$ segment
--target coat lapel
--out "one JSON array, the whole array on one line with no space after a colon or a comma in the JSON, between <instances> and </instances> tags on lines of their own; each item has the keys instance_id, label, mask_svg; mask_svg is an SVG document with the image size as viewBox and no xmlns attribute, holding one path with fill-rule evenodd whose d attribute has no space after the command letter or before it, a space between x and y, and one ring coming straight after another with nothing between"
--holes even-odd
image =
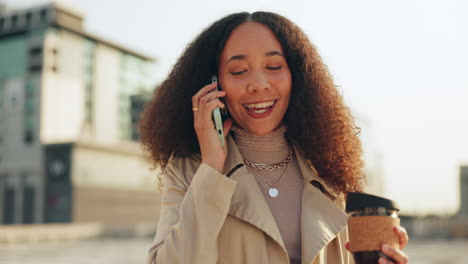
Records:
<instances>
[{"instance_id":1,"label":"coat lapel","mask_svg":"<svg viewBox=\"0 0 468 264\"><path fill-rule=\"evenodd\" d=\"M335 204L342 202L341 195L332 188L327 185L323 179L319 178L313 166L303 158L299 149L295 146L295 151L299 166L304 179L304 188L302 198L301 232L302 246L302 264L310 264L318 253L323 248L343 230L347 223L348 217L344 210ZM232 137L229 135L226 141L227 142L228 154L223 173L237 182L237 186L232 198L229 211L229 215L233 216L249 223L260 229L268 235L282 247L287 255L287 252L282 238L276 223L269 207L253 175L245 166L241 155Z\"/></svg>"},{"instance_id":2,"label":"coat lapel","mask_svg":"<svg viewBox=\"0 0 468 264\"><path fill-rule=\"evenodd\" d=\"M323 180L318 177L316 172L312 165L304 160L298 149L295 148L296 155L304 181L304 189L302 199L301 234L302 238L302 264L310 264L320 251L324 247L337 236L339 232L343 230L347 224L348 216L342 209L335 204L342 202L341 195L328 186Z\"/></svg>"},{"instance_id":3,"label":"coat lapel","mask_svg":"<svg viewBox=\"0 0 468 264\"><path fill-rule=\"evenodd\" d=\"M247 169L245 165L236 170L235 170L241 163L243 165L243 159L232 137L228 136L226 141L228 145L228 155L225 163L224 172L225 175L231 174L230 178L236 181L237 185L232 198L230 207L229 214L249 223L260 229L267 234L282 247L286 254L286 249L280 233L270 209L258 185L251 172Z\"/></svg>"}]
</instances>

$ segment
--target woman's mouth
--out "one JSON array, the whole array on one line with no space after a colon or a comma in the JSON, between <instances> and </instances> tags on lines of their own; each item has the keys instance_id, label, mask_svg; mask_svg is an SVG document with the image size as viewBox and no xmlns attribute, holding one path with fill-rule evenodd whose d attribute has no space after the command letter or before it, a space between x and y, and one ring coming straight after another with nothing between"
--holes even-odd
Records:
<instances>
[{"instance_id":1,"label":"woman's mouth","mask_svg":"<svg viewBox=\"0 0 468 264\"><path fill-rule=\"evenodd\" d=\"M243 104L244 107L249 115L255 118L261 118L267 116L272 111L274 106L275 106L276 100L270 100L272 101L268 101L256 103Z\"/></svg>"}]
</instances>

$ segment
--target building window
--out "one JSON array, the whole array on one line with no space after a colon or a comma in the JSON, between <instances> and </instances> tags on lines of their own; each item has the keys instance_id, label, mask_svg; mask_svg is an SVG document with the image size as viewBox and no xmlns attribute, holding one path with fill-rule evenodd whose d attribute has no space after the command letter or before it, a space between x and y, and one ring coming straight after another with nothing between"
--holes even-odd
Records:
<instances>
[{"instance_id":1,"label":"building window","mask_svg":"<svg viewBox=\"0 0 468 264\"><path fill-rule=\"evenodd\" d=\"M30 56L36 56L41 55L42 51L42 47L34 47L30 48L29 52Z\"/></svg>"},{"instance_id":2,"label":"building window","mask_svg":"<svg viewBox=\"0 0 468 264\"><path fill-rule=\"evenodd\" d=\"M29 71L32 72L40 72L42 68L40 65L32 65L29 67Z\"/></svg>"},{"instance_id":3,"label":"building window","mask_svg":"<svg viewBox=\"0 0 468 264\"><path fill-rule=\"evenodd\" d=\"M43 22L47 22L47 11L46 9L42 9L40 12L40 21Z\"/></svg>"},{"instance_id":4,"label":"building window","mask_svg":"<svg viewBox=\"0 0 468 264\"><path fill-rule=\"evenodd\" d=\"M145 82L145 77L148 64L147 62L133 55L126 53L121 53L120 73L119 74L120 78L119 91L119 130L120 138L124 140L138 140L137 128L137 124L145 99L141 96L149 90Z\"/></svg>"},{"instance_id":5,"label":"building window","mask_svg":"<svg viewBox=\"0 0 468 264\"><path fill-rule=\"evenodd\" d=\"M24 141L26 144L30 144L34 142L34 137L36 113L36 104L35 106L36 98L36 93L34 84L33 80L28 80L25 87L24 115L24 121L23 125L24 129Z\"/></svg>"},{"instance_id":6,"label":"building window","mask_svg":"<svg viewBox=\"0 0 468 264\"><path fill-rule=\"evenodd\" d=\"M21 222L24 224L30 224L34 223L35 214L36 208L35 204L36 192L36 180L33 174L27 172L23 172L21 175L23 183L23 193L22 191L23 197L22 201L23 203L23 211L22 216L23 218Z\"/></svg>"},{"instance_id":7,"label":"building window","mask_svg":"<svg viewBox=\"0 0 468 264\"><path fill-rule=\"evenodd\" d=\"M25 16L26 20L26 26L29 26L27 27L31 26L32 14L31 12L27 12Z\"/></svg>"},{"instance_id":8,"label":"building window","mask_svg":"<svg viewBox=\"0 0 468 264\"><path fill-rule=\"evenodd\" d=\"M88 40L85 42L84 53L84 82L85 90L85 121L88 125L92 125L93 121L94 109L93 104L94 104L93 100L94 86L94 70L96 47L96 42Z\"/></svg>"},{"instance_id":9,"label":"building window","mask_svg":"<svg viewBox=\"0 0 468 264\"><path fill-rule=\"evenodd\" d=\"M27 144L32 144L34 141L34 136L33 131L27 130L24 133L24 142Z\"/></svg>"},{"instance_id":10,"label":"building window","mask_svg":"<svg viewBox=\"0 0 468 264\"><path fill-rule=\"evenodd\" d=\"M15 222L16 207L15 206L15 193L16 191L14 182L13 175L9 175L8 173L3 173L3 175L0 175L4 180L5 178L5 188L3 194L2 201L3 199L3 224L14 224Z\"/></svg>"},{"instance_id":11,"label":"building window","mask_svg":"<svg viewBox=\"0 0 468 264\"><path fill-rule=\"evenodd\" d=\"M34 46L29 49L29 71L32 72L36 72L41 71L42 67L42 47L40 46Z\"/></svg>"},{"instance_id":12,"label":"building window","mask_svg":"<svg viewBox=\"0 0 468 264\"><path fill-rule=\"evenodd\" d=\"M151 97L147 95L135 95L130 97L130 104L131 112L130 110L131 122L131 140L135 141L139 140L138 127L138 123L140 119L141 114L143 110L145 103L149 102Z\"/></svg>"},{"instance_id":13,"label":"building window","mask_svg":"<svg viewBox=\"0 0 468 264\"><path fill-rule=\"evenodd\" d=\"M13 15L11 18L11 26L14 30L17 26L18 22L18 15Z\"/></svg>"}]
</instances>

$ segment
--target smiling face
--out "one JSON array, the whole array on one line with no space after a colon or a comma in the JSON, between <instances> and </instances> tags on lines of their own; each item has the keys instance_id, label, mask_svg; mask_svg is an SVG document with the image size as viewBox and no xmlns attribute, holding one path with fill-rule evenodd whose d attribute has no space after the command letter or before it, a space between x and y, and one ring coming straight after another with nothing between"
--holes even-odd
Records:
<instances>
[{"instance_id":1,"label":"smiling face","mask_svg":"<svg viewBox=\"0 0 468 264\"><path fill-rule=\"evenodd\" d=\"M245 22L232 31L221 54L219 70L220 84L226 95L225 99L229 113L238 126L256 135L266 135L275 129L280 125L288 107L291 90L291 74L280 44L270 29L263 24L252 22Z\"/></svg>"}]
</instances>

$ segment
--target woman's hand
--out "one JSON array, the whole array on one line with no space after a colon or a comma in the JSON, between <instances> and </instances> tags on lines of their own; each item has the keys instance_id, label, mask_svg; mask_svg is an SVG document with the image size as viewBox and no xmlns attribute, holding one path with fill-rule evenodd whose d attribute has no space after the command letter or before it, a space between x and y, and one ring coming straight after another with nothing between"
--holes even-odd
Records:
<instances>
[{"instance_id":1,"label":"woman's hand","mask_svg":"<svg viewBox=\"0 0 468 264\"><path fill-rule=\"evenodd\" d=\"M227 150L226 145L222 147L213 122L212 117L213 110L217 107L224 108L225 106L218 98L226 95L226 91L218 91L216 90L217 83L213 83L203 87L200 91L192 97L192 103L194 118L194 126L197 136L199 142L202 159L202 163L209 165L220 172L222 172L227 154ZM226 136L232 125L232 119L228 119L223 122L224 136Z\"/></svg>"},{"instance_id":2,"label":"woman's hand","mask_svg":"<svg viewBox=\"0 0 468 264\"><path fill-rule=\"evenodd\" d=\"M400 226L396 226L398 227L394 227L394 232L398 235L399 239L399 249L386 244L382 246L381 250L386 256L390 257L395 260L397 264L407 264L409 260L408 257L402 250L405 247L409 240L408 234L404 228ZM380 258L379 259L379 264L394 264L395 262L393 262L383 257L382 257ZM345 248L349 251L350 251L350 247L349 242L345 242Z\"/></svg>"}]
</instances>

